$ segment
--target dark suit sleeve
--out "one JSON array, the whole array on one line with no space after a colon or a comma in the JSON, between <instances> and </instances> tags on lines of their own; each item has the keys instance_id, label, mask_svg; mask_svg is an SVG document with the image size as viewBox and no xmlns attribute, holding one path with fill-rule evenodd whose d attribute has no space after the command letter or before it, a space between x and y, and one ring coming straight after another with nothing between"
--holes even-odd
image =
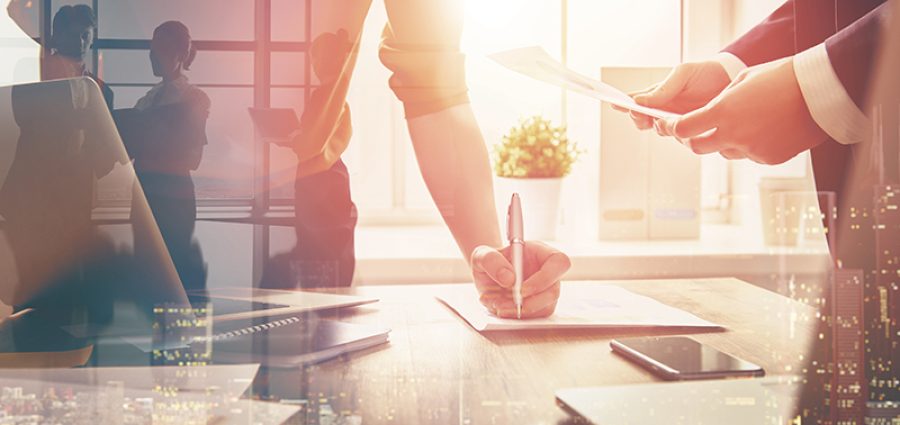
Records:
<instances>
[{"instance_id":1,"label":"dark suit sleeve","mask_svg":"<svg viewBox=\"0 0 900 425\"><path fill-rule=\"evenodd\" d=\"M766 19L723 50L736 56L748 66L752 66L789 56L795 54L795 0L789 0L770 15Z\"/></svg>"},{"instance_id":2,"label":"dark suit sleeve","mask_svg":"<svg viewBox=\"0 0 900 425\"><path fill-rule=\"evenodd\" d=\"M830 61L842 84L858 107L863 110L868 83L872 74L884 24L889 16L889 3L885 3L870 12L855 22L829 38L825 42Z\"/></svg>"}]
</instances>

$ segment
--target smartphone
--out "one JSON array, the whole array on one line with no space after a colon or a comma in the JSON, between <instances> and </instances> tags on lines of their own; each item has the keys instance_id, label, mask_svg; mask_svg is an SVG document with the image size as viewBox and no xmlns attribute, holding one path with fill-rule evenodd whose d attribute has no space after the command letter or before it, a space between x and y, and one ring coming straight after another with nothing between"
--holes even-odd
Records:
<instances>
[{"instance_id":1,"label":"smartphone","mask_svg":"<svg viewBox=\"0 0 900 425\"><path fill-rule=\"evenodd\" d=\"M765 375L764 370L758 365L742 360L686 337L677 336L673 337L639 337L611 340L610 345L614 352L636 363L667 380L682 380L713 379L737 377L756 377Z\"/></svg>"}]
</instances>

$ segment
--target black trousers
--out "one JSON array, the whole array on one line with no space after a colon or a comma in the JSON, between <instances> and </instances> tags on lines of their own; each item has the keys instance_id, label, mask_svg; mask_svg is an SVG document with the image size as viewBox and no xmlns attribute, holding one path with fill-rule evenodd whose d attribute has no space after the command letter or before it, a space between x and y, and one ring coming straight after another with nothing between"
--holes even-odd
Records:
<instances>
[{"instance_id":1,"label":"black trousers","mask_svg":"<svg viewBox=\"0 0 900 425\"><path fill-rule=\"evenodd\" d=\"M194 238L196 215L196 199L192 177L188 174L177 175L145 172L138 171L137 175L147 200L148 205L180 279L186 290L201 290L206 288L206 265L199 245ZM135 256L144 259L145 251L156 249L151 235L145 234L142 226L134 226ZM136 219L135 214L141 214L140 205L133 202L132 211L132 220ZM135 187L135 200L139 193Z\"/></svg>"},{"instance_id":2,"label":"black trousers","mask_svg":"<svg viewBox=\"0 0 900 425\"><path fill-rule=\"evenodd\" d=\"M290 252L277 254L270 258L263 273L261 287L278 289L340 287L351 286L355 265L354 234L357 221L357 209L351 198L348 171L344 163L340 160L328 170L308 176L298 177L295 181L295 220L296 245Z\"/></svg>"}]
</instances>

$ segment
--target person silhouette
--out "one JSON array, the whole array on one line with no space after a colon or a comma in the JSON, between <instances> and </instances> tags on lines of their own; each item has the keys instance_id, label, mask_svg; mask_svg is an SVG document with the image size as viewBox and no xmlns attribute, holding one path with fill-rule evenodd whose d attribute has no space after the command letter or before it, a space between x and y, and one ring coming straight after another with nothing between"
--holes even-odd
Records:
<instances>
[{"instance_id":1,"label":"person silhouette","mask_svg":"<svg viewBox=\"0 0 900 425\"><path fill-rule=\"evenodd\" d=\"M206 268L199 246L193 239L196 216L196 197L191 171L198 169L207 140L205 127L211 104L208 96L200 89L190 83L182 71L189 70L197 52L192 43L189 29L179 21L166 21L154 30L150 52L150 60L154 75L161 78L160 82L148 91L135 105L133 119L138 121L139 132L120 129L130 155L133 159L138 180L135 184L132 207L132 218L145 212L137 204L141 196L145 196L166 246L186 290L205 289ZM139 258L142 250L156 249L151 235L145 235L135 227L135 253Z\"/></svg>"},{"instance_id":2,"label":"person silhouette","mask_svg":"<svg viewBox=\"0 0 900 425\"><path fill-rule=\"evenodd\" d=\"M40 76L42 81L88 76L95 81L100 87L107 105L110 110L114 107L114 92L86 66L86 59L92 48L96 33L97 21L92 8L86 4L62 6L53 17L50 35L42 45L40 64ZM32 38L39 37L35 21L29 12L40 12L40 2L13 0L8 4L7 10L10 16L22 30ZM31 6L37 4L36 8Z\"/></svg>"}]
</instances>

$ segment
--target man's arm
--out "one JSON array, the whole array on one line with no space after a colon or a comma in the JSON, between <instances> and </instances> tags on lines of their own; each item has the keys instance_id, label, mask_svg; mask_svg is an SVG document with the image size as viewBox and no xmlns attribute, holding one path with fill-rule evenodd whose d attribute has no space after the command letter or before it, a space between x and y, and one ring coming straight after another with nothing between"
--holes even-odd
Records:
<instances>
[{"instance_id":1,"label":"man's arm","mask_svg":"<svg viewBox=\"0 0 900 425\"><path fill-rule=\"evenodd\" d=\"M776 10L764 20L738 39L725 48L722 52L734 55L747 66L753 66L795 54L795 0L789 0Z\"/></svg>"},{"instance_id":2,"label":"man's arm","mask_svg":"<svg viewBox=\"0 0 900 425\"><path fill-rule=\"evenodd\" d=\"M884 3L836 34L828 38L824 43L832 66L840 81L859 108L864 106L868 83L872 74L876 55L882 39L882 34L890 15L890 4Z\"/></svg>"},{"instance_id":3,"label":"man's arm","mask_svg":"<svg viewBox=\"0 0 900 425\"><path fill-rule=\"evenodd\" d=\"M823 42L794 56L794 71L806 104L815 122L833 139L843 144L857 143L865 139L871 126L863 111L868 87L880 41L884 19L888 17L888 4L883 4Z\"/></svg>"}]
</instances>

